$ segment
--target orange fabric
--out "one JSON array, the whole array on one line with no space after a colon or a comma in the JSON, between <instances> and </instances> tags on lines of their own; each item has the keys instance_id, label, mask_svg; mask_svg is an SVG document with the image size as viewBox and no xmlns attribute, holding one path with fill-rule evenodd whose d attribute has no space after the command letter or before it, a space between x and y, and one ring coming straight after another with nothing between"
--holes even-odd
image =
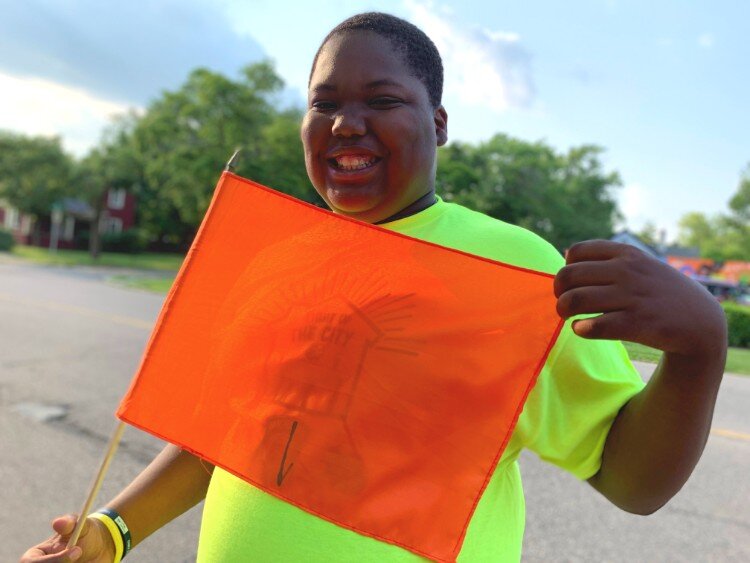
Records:
<instances>
[{"instance_id":1,"label":"orange fabric","mask_svg":"<svg viewBox=\"0 0 750 563\"><path fill-rule=\"evenodd\" d=\"M271 494L344 527L442 562L457 558L469 520L509 438L524 401L560 329L550 275L519 269L407 237L319 209L225 172L192 249L166 301L139 370L117 413L122 420L182 446Z\"/></svg>"}]
</instances>

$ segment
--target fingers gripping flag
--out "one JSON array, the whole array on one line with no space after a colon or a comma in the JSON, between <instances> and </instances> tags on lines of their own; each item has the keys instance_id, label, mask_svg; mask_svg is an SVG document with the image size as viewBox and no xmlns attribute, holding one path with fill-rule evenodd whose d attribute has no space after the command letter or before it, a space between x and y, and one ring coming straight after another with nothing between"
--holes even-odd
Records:
<instances>
[{"instance_id":1,"label":"fingers gripping flag","mask_svg":"<svg viewBox=\"0 0 750 563\"><path fill-rule=\"evenodd\" d=\"M397 234L322 210L225 172L195 241L165 303L139 369L117 413L122 420L191 451L265 491L333 523L441 562L457 558L472 513L507 443L524 402L561 327L552 290L552 276L509 266Z\"/></svg>"}]
</instances>

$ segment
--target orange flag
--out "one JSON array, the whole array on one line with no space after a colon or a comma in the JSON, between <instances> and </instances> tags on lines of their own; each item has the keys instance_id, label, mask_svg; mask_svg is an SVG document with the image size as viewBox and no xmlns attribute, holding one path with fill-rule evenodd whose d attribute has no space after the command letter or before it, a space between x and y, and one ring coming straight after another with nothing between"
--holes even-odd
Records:
<instances>
[{"instance_id":1,"label":"orange flag","mask_svg":"<svg viewBox=\"0 0 750 563\"><path fill-rule=\"evenodd\" d=\"M202 226L162 310L138 372L116 414L123 420L184 448L273 495L341 526L440 562L457 558L472 513L507 443L524 402L562 325L555 311L552 276L502 264L401 235L322 210L229 173L224 172Z\"/></svg>"}]
</instances>

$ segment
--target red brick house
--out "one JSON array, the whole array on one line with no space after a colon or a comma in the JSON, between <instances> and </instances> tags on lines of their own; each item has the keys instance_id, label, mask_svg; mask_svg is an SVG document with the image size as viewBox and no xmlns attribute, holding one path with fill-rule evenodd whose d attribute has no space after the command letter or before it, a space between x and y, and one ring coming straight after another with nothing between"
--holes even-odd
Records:
<instances>
[{"instance_id":1,"label":"red brick house","mask_svg":"<svg viewBox=\"0 0 750 563\"><path fill-rule=\"evenodd\" d=\"M33 222L32 218L23 214L3 201L0 201L0 227L12 233L16 241L23 241L30 235Z\"/></svg>"},{"instance_id":2,"label":"red brick house","mask_svg":"<svg viewBox=\"0 0 750 563\"><path fill-rule=\"evenodd\" d=\"M33 244L34 223L38 220L39 234L38 246L49 247L52 235L52 215L46 215L36 219L20 212L3 201L0 201L0 227L12 232L16 242L23 244ZM104 208L99 224L99 230L102 234L122 232L134 227L136 200L133 194L123 189L109 189L104 196ZM79 199L67 198L60 202L62 213L60 222L57 248L75 248L76 236L82 231L89 231L91 222L94 216L94 210L89 204Z\"/></svg>"}]
</instances>

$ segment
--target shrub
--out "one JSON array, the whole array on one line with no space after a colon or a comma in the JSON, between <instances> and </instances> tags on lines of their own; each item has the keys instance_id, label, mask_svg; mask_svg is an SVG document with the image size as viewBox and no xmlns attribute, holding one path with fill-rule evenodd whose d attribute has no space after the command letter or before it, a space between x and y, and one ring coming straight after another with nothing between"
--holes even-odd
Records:
<instances>
[{"instance_id":1,"label":"shrub","mask_svg":"<svg viewBox=\"0 0 750 563\"><path fill-rule=\"evenodd\" d=\"M11 232L4 229L0 229L0 251L11 251L15 243L13 236Z\"/></svg>"},{"instance_id":2,"label":"shrub","mask_svg":"<svg viewBox=\"0 0 750 563\"><path fill-rule=\"evenodd\" d=\"M744 306L729 302L721 303L726 315L728 324L728 335L729 345L735 347L750 348L750 307Z\"/></svg>"},{"instance_id":3,"label":"shrub","mask_svg":"<svg viewBox=\"0 0 750 563\"><path fill-rule=\"evenodd\" d=\"M80 230L75 233L74 238L74 248L80 250L89 250L89 238L90 234L89 230Z\"/></svg>"},{"instance_id":4,"label":"shrub","mask_svg":"<svg viewBox=\"0 0 750 563\"><path fill-rule=\"evenodd\" d=\"M146 248L148 244L147 238L143 232L138 229L129 229L119 233L102 234L102 248L104 251L125 253L133 254L143 252Z\"/></svg>"}]
</instances>

